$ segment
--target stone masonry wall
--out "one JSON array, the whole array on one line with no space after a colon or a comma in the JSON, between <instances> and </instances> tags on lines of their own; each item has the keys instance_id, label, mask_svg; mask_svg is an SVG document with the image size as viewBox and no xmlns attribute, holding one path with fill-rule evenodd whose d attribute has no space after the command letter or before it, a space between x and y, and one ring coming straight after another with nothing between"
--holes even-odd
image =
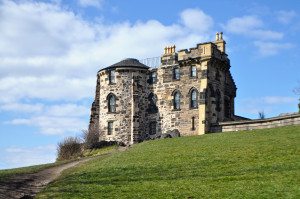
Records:
<instances>
[{"instance_id":1,"label":"stone masonry wall","mask_svg":"<svg viewBox=\"0 0 300 199\"><path fill-rule=\"evenodd\" d=\"M147 70L142 70L126 69L118 68L115 73L116 75L116 84L109 84L108 75L108 71L105 70L100 72L100 95L99 99L100 109L100 115L99 119L100 127L100 133L104 140L111 140L125 143L126 144L130 143L133 140L139 140L138 136L144 132L143 123L145 121L144 111L146 102L144 102L145 98L147 94L147 88L145 88L145 84L147 76ZM116 97L116 113L108 113L108 103L107 96L110 94L114 94ZM107 125L108 121L113 121L113 135L107 135ZM131 138L131 134L132 130L135 137ZM134 82L132 81L134 78Z\"/></svg>"},{"instance_id":2,"label":"stone masonry wall","mask_svg":"<svg viewBox=\"0 0 300 199\"><path fill-rule=\"evenodd\" d=\"M221 122L217 125L211 128L211 132L228 132L233 131L250 130L259 129L272 128L291 125L300 125L300 114L294 114L292 115L282 116L265 119L249 120L239 121L225 122Z\"/></svg>"}]
</instances>

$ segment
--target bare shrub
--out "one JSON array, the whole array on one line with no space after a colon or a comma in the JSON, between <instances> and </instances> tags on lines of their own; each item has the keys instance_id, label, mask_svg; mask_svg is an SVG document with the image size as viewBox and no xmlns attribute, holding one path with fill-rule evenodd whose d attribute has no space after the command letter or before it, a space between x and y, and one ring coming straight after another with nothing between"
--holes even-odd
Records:
<instances>
[{"instance_id":1,"label":"bare shrub","mask_svg":"<svg viewBox=\"0 0 300 199\"><path fill-rule=\"evenodd\" d=\"M262 112L259 112L259 119L265 119L265 115L264 111L260 111Z\"/></svg>"},{"instance_id":2,"label":"bare shrub","mask_svg":"<svg viewBox=\"0 0 300 199\"><path fill-rule=\"evenodd\" d=\"M57 152L57 160L68 160L74 158L80 157L82 154L82 149L80 139L76 137L68 137L63 140L63 141L58 143Z\"/></svg>"},{"instance_id":3,"label":"bare shrub","mask_svg":"<svg viewBox=\"0 0 300 199\"><path fill-rule=\"evenodd\" d=\"M100 133L99 130L98 125L91 125L88 130L82 130L83 134L84 146L85 149L94 149L100 147L98 146L99 144Z\"/></svg>"}]
</instances>

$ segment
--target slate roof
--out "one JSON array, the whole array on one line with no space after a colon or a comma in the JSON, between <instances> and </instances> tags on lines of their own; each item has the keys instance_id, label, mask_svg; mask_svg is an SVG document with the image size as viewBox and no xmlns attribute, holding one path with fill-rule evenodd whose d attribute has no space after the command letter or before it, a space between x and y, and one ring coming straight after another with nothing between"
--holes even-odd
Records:
<instances>
[{"instance_id":1,"label":"slate roof","mask_svg":"<svg viewBox=\"0 0 300 199\"><path fill-rule=\"evenodd\" d=\"M119 62L105 68L100 69L99 72L103 70L119 68L120 67L126 67L124 68L128 67L133 68L131 67L138 68L147 69L151 68L141 63L136 59L132 58L128 58L126 59L125 59Z\"/></svg>"}]
</instances>

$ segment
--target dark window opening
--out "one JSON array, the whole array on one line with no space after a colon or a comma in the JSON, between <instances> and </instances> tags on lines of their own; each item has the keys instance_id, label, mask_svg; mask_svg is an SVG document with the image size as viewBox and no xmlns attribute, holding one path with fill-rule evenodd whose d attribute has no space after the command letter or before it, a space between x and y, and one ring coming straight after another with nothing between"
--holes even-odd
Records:
<instances>
[{"instance_id":1,"label":"dark window opening","mask_svg":"<svg viewBox=\"0 0 300 199\"><path fill-rule=\"evenodd\" d=\"M116 99L114 95L109 95L108 100L108 112L116 112Z\"/></svg>"},{"instance_id":2,"label":"dark window opening","mask_svg":"<svg viewBox=\"0 0 300 199\"><path fill-rule=\"evenodd\" d=\"M196 77L197 75L197 71L196 66L191 66L191 72L190 76L192 77Z\"/></svg>"},{"instance_id":3,"label":"dark window opening","mask_svg":"<svg viewBox=\"0 0 300 199\"><path fill-rule=\"evenodd\" d=\"M157 81L157 76L156 72L152 72L150 75L150 82L151 84L155 84Z\"/></svg>"},{"instance_id":4,"label":"dark window opening","mask_svg":"<svg viewBox=\"0 0 300 199\"><path fill-rule=\"evenodd\" d=\"M192 117L192 130L195 130L195 117Z\"/></svg>"},{"instance_id":5,"label":"dark window opening","mask_svg":"<svg viewBox=\"0 0 300 199\"><path fill-rule=\"evenodd\" d=\"M116 83L115 78L115 70L110 70L109 73L109 83L112 84Z\"/></svg>"},{"instance_id":6,"label":"dark window opening","mask_svg":"<svg viewBox=\"0 0 300 199\"><path fill-rule=\"evenodd\" d=\"M112 135L113 133L113 122L111 121L108 122L107 131L107 135Z\"/></svg>"},{"instance_id":7,"label":"dark window opening","mask_svg":"<svg viewBox=\"0 0 300 199\"><path fill-rule=\"evenodd\" d=\"M180 108L180 93L178 92L177 91L174 95L174 97L173 102L174 100L173 106L175 110L179 110Z\"/></svg>"},{"instance_id":8,"label":"dark window opening","mask_svg":"<svg viewBox=\"0 0 300 199\"><path fill-rule=\"evenodd\" d=\"M194 90L192 90L190 98L190 107L193 108L197 108L197 92Z\"/></svg>"},{"instance_id":9,"label":"dark window opening","mask_svg":"<svg viewBox=\"0 0 300 199\"><path fill-rule=\"evenodd\" d=\"M156 95L155 95L152 93L150 93L148 97L149 104L148 105L148 110L146 110L150 113L157 113L158 111L157 104L156 106L157 102L157 98Z\"/></svg>"},{"instance_id":10,"label":"dark window opening","mask_svg":"<svg viewBox=\"0 0 300 199\"><path fill-rule=\"evenodd\" d=\"M174 68L173 73L173 79L178 80L180 79L180 69L178 68Z\"/></svg>"},{"instance_id":11,"label":"dark window opening","mask_svg":"<svg viewBox=\"0 0 300 199\"><path fill-rule=\"evenodd\" d=\"M149 134L151 135L155 135L156 133L156 125L157 127L156 123L157 124L154 120L154 122L150 122L149 127Z\"/></svg>"}]
</instances>

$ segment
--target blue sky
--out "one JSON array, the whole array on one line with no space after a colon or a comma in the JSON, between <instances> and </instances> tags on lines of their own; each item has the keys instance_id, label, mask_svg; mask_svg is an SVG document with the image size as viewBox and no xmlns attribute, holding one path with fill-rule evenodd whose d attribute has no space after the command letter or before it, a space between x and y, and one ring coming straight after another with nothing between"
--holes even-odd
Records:
<instances>
[{"instance_id":1,"label":"blue sky","mask_svg":"<svg viewBox=\"0 0 300 199\"><path fill-rule=\"evenodd\" d=\"M178 50L193 47L198 43L214 40L216 32L223 31L227 46L227 53L231 61L231 70L237 86L236 114L257 119L259 111L264 111L267 117L297 111L298 96L293 93L293 89L300 85L299 59L300 55L300 5L296 0L276 1L272 0L246 1L229 0L225 1L175 0L160 1L156 0L78 0L68 1L64 0L42 1L24 0L16 1L0 0L0 169L18 167L55 161L57 142L68 136L81 134L81 130L87 128L89 119L90 106L93 99L97 72L101 68L110 65L126 57L134 57L140 59L160 56L165 46L175 44Z\"/></svg>"}]
</instances>

